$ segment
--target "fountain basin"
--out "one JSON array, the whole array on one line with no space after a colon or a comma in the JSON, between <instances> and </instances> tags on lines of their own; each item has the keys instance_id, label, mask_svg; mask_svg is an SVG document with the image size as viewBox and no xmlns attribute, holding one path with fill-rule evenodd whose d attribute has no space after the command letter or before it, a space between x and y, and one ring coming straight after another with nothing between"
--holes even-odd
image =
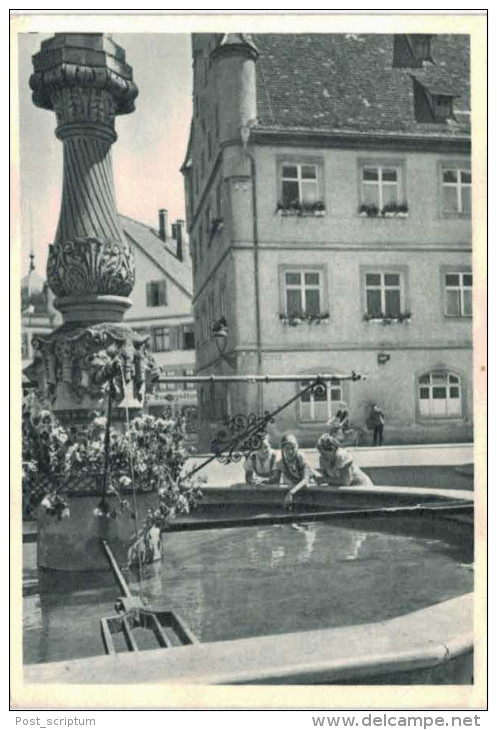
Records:
<instances>
[{"instance_id":1,"label":"fountain basin","mask_svg":"<svg viewBox=\"0 0 497 730\"><path fill-rule=\"evenodd\" d=\"M447 490L392 488L309 489L299 495L298 511L290 516L281 507L284 489L244 487L206 488L204 501L197 513L176 520L173 533L164 535L164 563L146 566L140 591L152 606L177 610L202 643L196 646L144 651L127 656L77 658L61 646L57 655L35 651L24 661L41 663L25 667L25 681L97 682L286 683L472 683L472 493ZM85 593L85 583L91 574L79 573L76 595L66 596L59 602L75 601L82 618L90 596L93 607L112 592L106 576L105 597L100 590ZM60 624L58 600L49 601L51 589L40 593L42 632ZM138 595L137 574L131 571L126 575L133 592ZM84 629L98 635L98 617L95 613L93 630L89 621ZM41 634L25 632L26 646ZM390 509L380 517L378 507Z\"/></svg>"}]
</instances>

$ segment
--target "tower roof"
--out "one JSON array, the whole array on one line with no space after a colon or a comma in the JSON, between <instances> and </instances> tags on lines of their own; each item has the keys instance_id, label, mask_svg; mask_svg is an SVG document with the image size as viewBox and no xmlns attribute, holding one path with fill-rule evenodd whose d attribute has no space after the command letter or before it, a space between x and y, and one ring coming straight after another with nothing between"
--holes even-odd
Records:
<instances>
[{"instance_id":1,"label":"tower roof","mask_svg":"<svg viewBox=\"0 0 497 730\"><path fill-rule=\"evenodd\" d=\"M37 272L35 268L30 268L30 271L21 280L21 309L24 311L31 307L33 312L40 313L47 313L46 281Z\"/></svg>"},{"instance_id":2,"label":"tower roof","mask_svg":"<svg viewBox=\"0 0 497 730\"><path fill-rule=\"evenodd\" d=\"M226 53L240 51L247 53L253 58L257 58L259 51L250 34L240 33L226 33L224 34L219 34L219 38L215 47L211 54L214 56L218 56Z\"/></svg>"}]
</instances>

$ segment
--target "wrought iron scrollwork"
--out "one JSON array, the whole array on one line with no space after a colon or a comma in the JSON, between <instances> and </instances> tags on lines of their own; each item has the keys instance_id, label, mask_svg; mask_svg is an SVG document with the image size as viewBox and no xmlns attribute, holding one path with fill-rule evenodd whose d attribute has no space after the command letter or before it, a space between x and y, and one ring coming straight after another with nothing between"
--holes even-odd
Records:
<instances>
[{"instance_id":1,"label":"wrought iron scrollwork","mask_svg":"<svg viewBox=\"0 0 497 730\"><path fill-rule=\"evenodd\" d=\"M266 434L267 424L274 422L273 414L266 410L260 417L253 413L248 415L238 414L232 417L225 417L222 425L211 444L211 449L220 463L226 464L237 462L259 448Z\"/></svg>"},{"instance_id":2,"label":"wrought iron scrollwork","mask_svg":"<svg viewBox=\"0 0 497 730\"><path fill-rule=\"evenodd\" d=\"M310 392L315 396L320 397L325 396L327 391L327 387L325 382L319 380L314 382L305 390L299 395L301 396L305 393Z\"/></svg>"}]
</instances>

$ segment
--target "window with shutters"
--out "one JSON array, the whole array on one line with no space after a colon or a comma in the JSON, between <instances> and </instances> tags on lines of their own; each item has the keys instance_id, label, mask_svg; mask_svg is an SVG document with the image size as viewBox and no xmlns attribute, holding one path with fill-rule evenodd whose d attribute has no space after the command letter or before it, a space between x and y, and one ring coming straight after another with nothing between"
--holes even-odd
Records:
<instances>
[{"instance_id":1,"label":"window with shutters","mask_svg":"<svg viewBox=\"0 0 497 730\"><path fill-rule=\"evenodd\" d=\"M146 292L147 306L152 307L163 306L167 304L166 287L166 279L162 280L148 282L146 286Z\"/></svg>"}]
</instances>

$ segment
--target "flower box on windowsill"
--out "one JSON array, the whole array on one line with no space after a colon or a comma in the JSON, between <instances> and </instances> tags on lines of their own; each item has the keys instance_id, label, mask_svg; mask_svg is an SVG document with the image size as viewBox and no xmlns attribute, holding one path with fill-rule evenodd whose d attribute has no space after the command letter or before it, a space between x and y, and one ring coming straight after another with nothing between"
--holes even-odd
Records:
<instances>
[{"instance_id":1,"label":"flower box on windowsill","mask_svg":"<svg viewBox=\"0 0 497 730\"><path fill-rule=\"evenodd\" d=\"M326 212L324 203L318 201L314 203L301 203L297 201L291 204L285 205L282 203L278 203L276 209L277 214L282 217L289 217L293 216L302 217L324 217Z\"/></svg>"},{"instance_id":2,"label":"flower box on windowsill","mask_svg":"<svg viewBox=\"0 0 497 730\"><path fill-rule=\"evenodd\" d=\"M280 314L279 317L283 324L295 327L305 323L312 325L314 324L319 325L324 322L328 322L330 317L329 313L324 313L317 315L312 315L302 314L298 316L292 316L285 314Z\"/></svg>"},{"instance_id":3,"label":"flower box on windowsill","mask_svg":"<svg viewBox=\"0 0 497 730\"><path fill-rule=\"evenodd\" d=\"M359 208L359 217L378 218L408 218L408 209L407 204L396 204L392 203L384 206L382 210L379 210L377 206L373 204L362 204Z\"/></svg>"},{"instance_id":4,"label":"flower box on windowsill","mask_svg":"<svg viewBox=\"0 0 497 730\"><path fill-rule=\"evenodd\" d=\"M373 315L366 313L364 314L363 319L364 322L369 322L382 324L383 326L387 326L391 324L395 324L410 323L412 316L410 312L401 313L396 317L391 317L383 315Z\"/></svg>"}]
</instances>

